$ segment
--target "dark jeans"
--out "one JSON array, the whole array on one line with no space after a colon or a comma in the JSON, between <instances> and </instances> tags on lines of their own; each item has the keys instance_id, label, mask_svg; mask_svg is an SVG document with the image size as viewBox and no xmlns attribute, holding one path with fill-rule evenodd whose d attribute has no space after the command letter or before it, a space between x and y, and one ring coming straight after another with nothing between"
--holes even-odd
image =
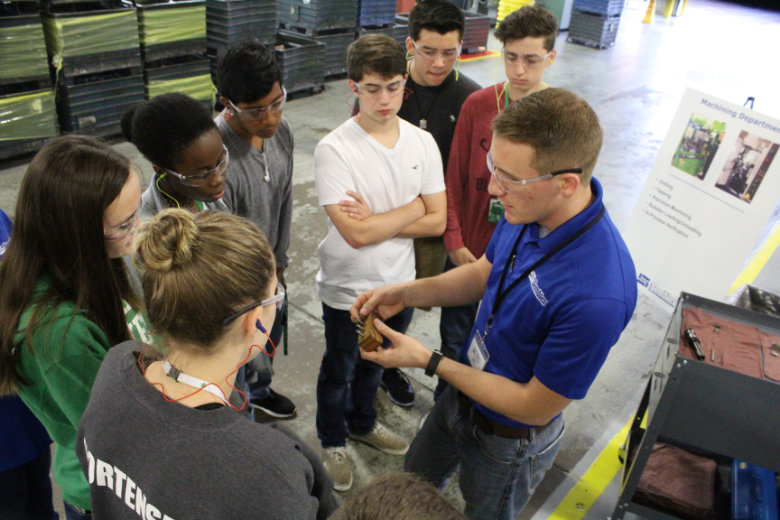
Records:
<instances>
[{"instance_id":1,"label":"dark jeans","mask_svg":"<svg viewBox=\"0 0 780 520\"><path fill-rule=\"evenodd\" d=\"M247 366L246 375L248 383L249 397L251 399L257 398L262 399L266 398L270 393L270 386L272 379L272 371L267 369L255 370L251 367ZM280 313L278 312L272 328L269 334L270 339L277 348L277 355L281 355L282 348L280 344L282 340L284 318L287 313L288 306L286 304ZM274 353L270 343L265 346L266 352ZM274 358L264 354L259 355L266 356L272 366Z\"/></svg>"},{"instance_id":2,"label":"dark jeans","mask_svg":"<svg viewBox=\"0 0 780 520\"><path fill-rule=\"evenodd\" d=\"M49 449L45 449L39 457L28 462L0 473L0 517L4 520L51 520L59 518L54 509L52 499L52 489L49 474L51 462L51 455Z\"/></svg>"},{"instance_id":3,"label":"dark jeans","mask_svg":"<svg viewBox=\"0 0 780 520\"><path fill-rule=\"evenodd\" d=\"M553 463L559 449L564 429L563 417L559 416L540 432L535 432L527 439L510 439L487 433L471 422L464 406L458 402L457 389L449 386L434 406L423 426L414 439L406 455L404 469L417 474L441 490L451 475L459 468L459 486L466 504L465 515L472 520L511 520L517 517Z\"/></svg>"},{"instance_id":4,"label":"dark jeans","mask_svg":"<svg viewBox=\"0 0 780 520\"><path fill-rule=\"evenodd\" d=\"M356 324L351 321L349 311L335 309L323 304L323 318L325 326L326 349L322 361L318 378L316 423L318 436L324 448L340 446L344 446L350 432L359 435L368 433L375 425L377 413L373 402L384 370L380 365L364 360L360 357L357 339ZM405 332L412 318L413 308L407 308L386 321L387 325L396 331ZM387 339L383 347L389 346Z\"/></svg>"},{"instance_id":5,"label":"dark jeans","mask_svg":"<svg viewBox=\"0 0 780 520\"><path fill-rule=\"evenodd\" d=\"M450 307L442 307L440 321L441 352L446 357L455 360L459 360L461 350L468 339L475 320L479 303L475 302L464 306ZM434 393L434 398L436 401L448 385L446 381L440 378ZM445 266L445 271L452 270L455 266L448 257Z\"/></svg>"},{"instance_id":6,"label":"dark jeans","mask_svg":"<svg viewBox=\"0 0 780 520\"><path fill-rule=\"evenodd\" d=\"M84 511L77 508L73 506L66 502L64 502L64 506L66 515L66 520L92 520L91 511Z\"/></svg>"}]
</instances>

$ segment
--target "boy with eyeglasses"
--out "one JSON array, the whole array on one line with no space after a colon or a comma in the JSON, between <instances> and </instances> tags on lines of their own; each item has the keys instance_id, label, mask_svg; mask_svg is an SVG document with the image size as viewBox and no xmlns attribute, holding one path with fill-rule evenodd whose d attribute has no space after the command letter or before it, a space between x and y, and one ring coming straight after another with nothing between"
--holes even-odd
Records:
<instances>
[{"instance_id":1,"label":"boy with eyeglasses","mask_svg":"<svg viewBox=\"0 0 780 520\"><path fill-rule=\"evenodd\" d=\"M492 140L491 123L495 116L513 102L547 87L543 80L544 71L552 64L555 57L554 43L558 32L557 21L553 14L539 6L525 6L507 16L496 29L495 36L501 43L507 81L480 90L472 94L463 105L453 139L446 175L447 197L447 228L443 236L443 242L448 254L445 270L477 261L483 254L502 213L501 203L487 192L490 174L486 165L486 156ZM442 308L440 326L442 354L456 360L473 325L479 302L468 305ZM441 395L447 383L440 379L435 392L436 399Z\"/></svg>"},{"instance_id":2,"label":"boy with eyeglasses","mask_svg":"<svg viewBox=\"0 0 780 520\"><path fill-rule=\"evenodd\" d=\"M465 25L465 17L462 10L454 4L444 0L427 0L416 4L409 14L409 35L406 40L406 49L411 58L407 62L408 77L405 86L403 103L398 114L401 118L429 132L433 135L442 157L443 168L446 172L451 143L461 106L469 95L480 88L477 83L454 69L460 54ZM420 278L441 273L445 263L446 255L441 236L415 239L416 276ZM384 372L381 385L393 403L403 407L413 406L415 396L414 391L405 374L397 369L389 369Z\"/></svg>"},{"instance_id":3,"label":"boy with eyeglasses","mask_svg":"<svg viewBox=\"0 0 780 520\"><path fill-rule=\"evenodd\" d=\"M290 126L282 114L286 98L286 92L282 84L282 70L275 60L274 51L257 42L245 41L230 46L218 61L217 80L220 93L220 103L226 108L214 119L230 155L224 200L232 212L251 220L264 231L274 252L277 268L277 277L285 287L284 273L289 261L287 251L289 246L292 211L292 185L294 140ZM275 418L287 418L295 415L296 407L290 399L270 389L272 373L270 356L260 356L246 365L251 406ZM281 339L287 311L286 305L269 334L274 345L278 345Z\"/></svg>"},{"instance_id":4,"label":"boy with eyeglasses","mask_svg":"<svg viewBox=\"0 0 780 520\"><path fill-rule=\"evenodd\" d=\"M356 330L348 310L358 293L386 284L412 280L415 274L412 237L441 235L446 223L446 200L440 154L432 135L399 118L397 114L402 102L406 67L404 52L395 40L385 35L369 34L352 43L347 50L348 86L360 102L360 112L339 126L320 141L314 153L315 180L319 199L328 216L328 233L317 249L321 266L316 278L317 291L322 302L326 344L317 384L317 433L325 452L324 462L338 492L350 489L353 480L351 464L345 450L347 437L366 443L388 454L402 455L408 450L408 443L378 422L374 401L382 373L381 366L360 359ZM404 332L412 318L412 309L408 309L388 320L389 326Z\"/></svg>"},{"instance_id":5,"label":"boy with eyeglasses","mask_svg":"<svg viewBox=\"0 0 780 520\"><path fill-rule=\"evenodd\" d=\"M428 376L437 375L449 383L412 443L406 457L405 468L441 488L457 468L467 517L477 520L515 520L551 466L559 449L564 429L563 411L573 400L584 398L610 351L631 318L637 299L636 272L629 252L604 207L602 185L592 176L602 144L602 130L593 108L569 90L550 88L532 94L507 107L492 122L488 192L502 202L505 212L484 254L476 262L468 263L435 277L384 287L360 295L350 309L355 320L376 310L388 317L406 307L422 305L457 305L482 300L477 320L457 362L374 320L376 329L393 344L389 349L362 353L363 358L387 366L423 367Z\"/></svg>"}]
</instances>

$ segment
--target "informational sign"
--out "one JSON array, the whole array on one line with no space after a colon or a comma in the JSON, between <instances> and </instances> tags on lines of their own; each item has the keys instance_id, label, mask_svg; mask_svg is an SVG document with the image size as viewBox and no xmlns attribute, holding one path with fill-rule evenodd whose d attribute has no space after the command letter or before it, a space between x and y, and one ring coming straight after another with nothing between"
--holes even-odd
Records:
<instances>
[{"instance_id":1,"label":"informational sign","mask_svg":"<svg viewBox=\"0 0 780 520\"><path fill-rule=\"evenodd\" d=\"M634 259L640 285L669 305L673 306L681 290L719 301L723 299L757 241L766 223L780 199L780 159L776 159L780 145L780 121L689 88L685 94L635 208L624 236Z\"/></svg>"}]
</instances>

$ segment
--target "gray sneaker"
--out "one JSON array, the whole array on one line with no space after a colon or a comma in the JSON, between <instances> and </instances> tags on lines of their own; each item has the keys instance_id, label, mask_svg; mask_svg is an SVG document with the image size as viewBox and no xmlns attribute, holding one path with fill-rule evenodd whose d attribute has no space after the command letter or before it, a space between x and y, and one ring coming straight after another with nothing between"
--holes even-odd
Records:
<instances>
[{"instance_id":1,"label":"gray sneaker","mask_svg":"<svg viewBox=\"0 0 780 520\"><path fill-rule=\"evenodd\" d=\"M351 463L344 447L332 447L324 449L324 458L323 463L325 468L333 480L333 486L334 490L342 492L350 489L353 483L353 479Z\"/></svg>"},{"instance_id":2,"label":"gray sneaker","mask_svg":"<svg viewBox=\"0 0 780 520\"><path fill-rule=\"evenodd\" d=\"M404 455L408 451L409 445L403 438L394 433L377 421L371 431L364 435L350 434L350 438L367 444L387 454L394 455Z\"/></svg>"}]
</instances>

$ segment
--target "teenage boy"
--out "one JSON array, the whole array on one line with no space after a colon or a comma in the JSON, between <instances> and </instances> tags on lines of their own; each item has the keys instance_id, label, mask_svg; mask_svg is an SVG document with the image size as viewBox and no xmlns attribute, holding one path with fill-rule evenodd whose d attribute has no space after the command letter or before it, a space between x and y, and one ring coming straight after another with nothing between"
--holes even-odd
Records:
<instances>
[{"instance_id":1,"label":"teenage boy","mask_svg":"<svg viewBox=\"0 0 780 520\"><path fill-rule=\"evenodd\" d=\"M378 422L374 401L383 367L360 359L356 331L348 309L358 294L385 284L413 280L415 274L412 237L441 235L446 223L446 200L440 154L431 135L399 118L397 114L402 102L406 68L404 52L391 37L371 33L350 44L347 53L348 86L360 102L360 112L342 124L321 140L314 153L315 180L320 203L328 215L328 233L317 249L321 266L316 278L317 291L322 301L326 344L317 385L317 432L325 452L324 461L338 491L347 491L352 485L352 468L344 448L347 437L366 443L388 454L403 455L408 449L407 442ZM412 309L407 309L387 321L390 327L405 331L412 317Z\"/></svg>"},{"instance_id":2,"label":"teenage boy","mask_svg":"<svg viewBox=\"0 0 780 520\"><path fill-rule=\"evenodd\" d=\"M282 113L286 98L286 92L282 84L282 72L274 57L273 50L257 42L243 41L230 47L220 59L217 68L217 79L221 96L219 101L225 108L215 120L230 156L224 200L232 212L251 220L262 229L274 251L278 278L286 288L284 273L289 261L287 251L289 245L292 210L293 136L289 125ZM294 403L287 397L277 393L270 388L272 372L270 356L259 356L247 365L247 379L250 392L249 405L277 418L293 417L296 410ZM287 313L286 305L268 335L275 346L279 345Z\"/></svg>"},{"instance_id":3,"label":"teenage boy","mask_svg":"<svg viewBox=\"0 0 780 520\"><path fill-rule=\"evenodd\" d=\"M501 43L507 81L480 90L468 97L461 110L452 144L446 175L448 213L447 226L443 239L448 255L446 269L474 262L483 255L502 212L500 202L488 193L490 173L486 165L486 156L492 140L491 121L512 102L548 87L543 81L543 74L555 59L554 43L558 32L557 21L553 14L539 6L526 6L508 15L495 31L495 36ZM442 308L440 322L441 351L448 358L457 359L475 320L478 302L462 306ZM434 396L439 397L446 386L447 382L440 379Z\"/></svg>"},{"instance_id":4,"label":"teenage boy","mask_svg":"<svg viewBox=\"0 0 780 520\"><path fill-rule=\"evenodd\" d=\"M409 15L409 35L406 40L406 49L411 58L407 63L408 78L405 86L403 103L398 114L401 118L432 133L442 157L443 167L446 171L452 138L462 104L471 93L479 89L479 85L454 69L460 54L465 24L465 16L458 6L444 0L429 0L415 4ZM415 238L416 277L424 277L439 274L444 267L446 255L441 237ZM403 407L413 406L415 393L405 374L400 369L387 369L383 373L381 385L392 402Z\"/></svg>"},{"instance_id":5,"label":"teenage boy","mask_svg":"<svg viewBox=\"0 0 780 520\"><path fill-rule=\"evenodd\" d=\"M455 362L375 320L374 324L393 346L361 355L384 366L416 366L449 382L408 451L404 467L441 488L457 468L469 519L510 520L516 518L555 459L564 429L562 412L572 400L584 397L611 349L632 316L637 296L634 266L625 244L605 210L602 187L592 175L602 142L602 131L595 112L583 99L564 89L545 89L508 106L493 122L493 136L487 164L491 174L488 189L504 205L504 214L485 252L476 262L467 263L435 277L385 287L362 294L350 309L355 320L377 308L385 318L406 307L422 305L458 305L483 299L467 348Z\"/></svg>"}]
</instances>

